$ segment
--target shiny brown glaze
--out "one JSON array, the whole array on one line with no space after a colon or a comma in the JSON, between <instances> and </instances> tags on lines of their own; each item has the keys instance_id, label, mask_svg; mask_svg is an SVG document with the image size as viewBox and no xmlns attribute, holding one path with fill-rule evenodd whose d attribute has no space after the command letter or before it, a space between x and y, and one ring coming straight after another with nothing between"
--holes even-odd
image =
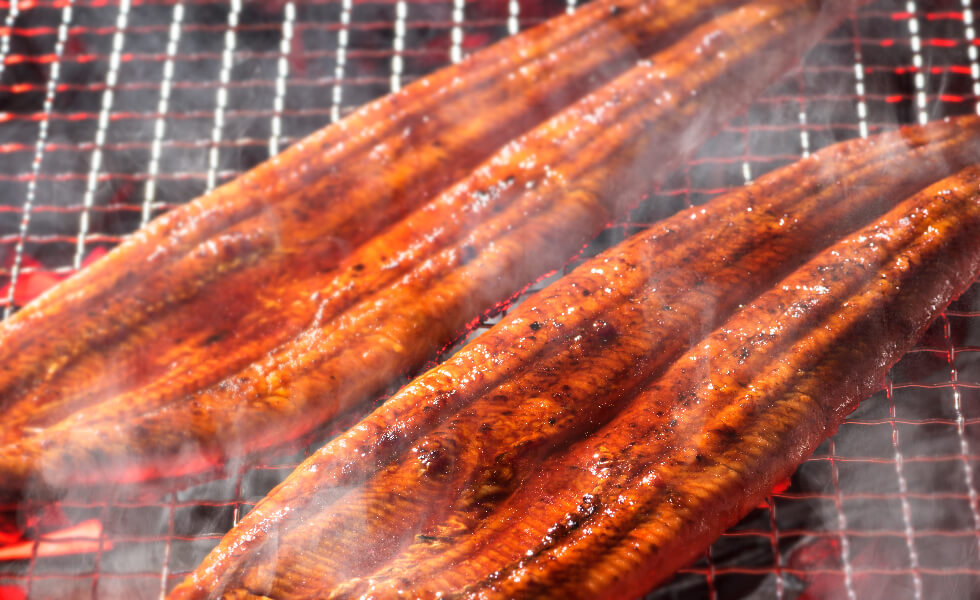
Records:
<instances>
[{"instance_id":1,"label":"shiny brown glaze","mask_svg":"<svg viewBox=\"0 0 980 600\"><path fill-rule=\"evenodd\" d=\"M204 386L226 384L241 368L308 328L322 305L315 293L333 283L340 263L360 246L477 166L502 144L632 65L636 58L657 49L735 1L663 2L603 1L517 36L361 109L348 118L305 139L276 158L210 194L160 218L80 276L71 279L0 326L0 403L5 415L0 441L9 444L86 408L106 403L125 413L123 398L128 394L141 398L139 410L185 397ZM404 248L391 246L392 257ZM486 118L472 119L475 110Z\"/></svg>"},{"instance_id":2,"label":"shiny brown glaze","mask_svg":"<svg viewBox=\"0 0 980 600\"><path fill-rule=\"evenodd\" d=\"M779 361L786 348L767 336L721 346L717 332L764 324L755 305L772 306L770 291L744 309L762 290L776 286L776 296L792 314L817 320L804 290L825 303L843 297L825 278L846 279L830 258L857 244L839 240L932 182L980 159L980 119L969 117L834 146L707 205L681 213L588 262L531 299L442 365L420 376L356 426L313 455L241 522L174 593L173 598L227 598L398 597L431 597L437 592L506 597L597 595L617 578L640 578L623 589L635 594L691 557L796 464L834 423L831 419L801 438L806 443L780 458L759 482L735 481L752 492L745 498L715 500L702 525L707 533L659 542L680 557L661 566L612 563L604 574L589 574L587 566L601 561L606 549L578 553L559 536L574 536L581 521L603 512L611 494L629 494L622 502L646 493L633 474L647 475L651 465L671 466L672 452L696 446L701 389L681 389L691 377L710 378L754 368L761 377L768 360ZM951 211L964 210L964 223L944 232L949 261L965 270L929 304L931 315L971 278L974 246L959 247L976 230L966 192L973 183L971 171L901 205L880 223L910 222L908 235L930 225L914 221L925 210L933 210L941 231ZM924 323L897 323L901 344L884 332L882 349L862 344L864 387L847 388L844 404L856 402ZM724 442L751 458L752 429L733 427ZM841 260L863 260L862 269L882 258L870 249ZM532 562L519 563L540 550L542 576L529 579ZM653 433L637 431L645 423L637 414L662 428ZM694 464L712 464L706 450ZM798 289L795 281L821 274ZM949 207L937 190L949 188ZM564 497L580 504L549 504ZM605 497L592 492L602 483ZM781 398L769 399L781 411ZM601 538L602 529L586 529ZM516 580L536 582L524 588Z\"/></svg>"},{"instance_id":3,"label":"shiny brown glaze","mask_svg":"<svg viewBox=\"0 0 980 600\"><path fill-rule=\"evenodd\" d=\"M221 229L204 218L163 217L176 228L155 251L163 225L154 225L104 262L129 269L128 278L99 265L22 312L4 327L12 345L23 349L2 367L5 405L4 446L0 447L0 484L17 490L33 475L44 485L178 474L294 437L371 396L458 335L472 319L561 264L609 221L622 216L628 199L662 175L789 66L831 25L848 13L851 2L754 2L716 18L505 146L466 177L379 233L382 227L434 189L413 171L436 173L450 145L444 119L425 139L439 159L429 165L427 151L416 150L395 161L391 139L367 151L368 164L354 163L321 182L302 174L339 169L316 152L316 161L302 162L312 146L309 140L229 186L257 186L257 174L286 165L288 173L268 174L269 182L299 186L295 196L264 187L274 206ZM657 3L656 19L637 3L635 20L677 24L695 20L688 3ZM407 130L391 133L400 145L441 113L417 86L413 100L431 109ZM44 337L69 312L85 331ZM114 281L121 281L107 307L91 311L72 303L107 298ZM314 216L315 199L346 193ZM466 141L486 128L475 120L463 125ZM622 11L605 8L614 17L610 39L619 37ZM232 209L211 199L205 205L222 214ZM207 240L184 243L206 229L215 231ZM478 94L457 98L459 103L484 102ZM592 71L606 68L588 58ZM206 210L198 202L185 213ZM597 15L589 23L603 29Z\"/></svg>"},{"instance_id":4,"label":"shiny brown glaze","mask_svg":"<svg viewBox=\"0 0 980 600\"><path fill-rule=\"evenodd\" d=\"M778 480L786 477L826 436L834 432L848 412L879 385L888 368L907 350L940 310L971 283L980 269L980 167L971 167L915 195L871 225L835 243L736 314L675 363L596 433L548 459L507 501L499 504L470 535L418 540L382 571L344 584L323 597L434 597L437 591L452 590L450 597L487 598L542 597L619 598L641 593L702 552L712 540L758 503Z\"/></svg>"}]
</instances>

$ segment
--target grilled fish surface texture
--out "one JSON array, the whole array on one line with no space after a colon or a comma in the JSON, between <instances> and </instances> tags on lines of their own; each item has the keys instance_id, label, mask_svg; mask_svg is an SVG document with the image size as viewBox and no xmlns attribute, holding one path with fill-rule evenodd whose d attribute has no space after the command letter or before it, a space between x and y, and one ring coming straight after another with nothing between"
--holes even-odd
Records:
<instances>
[{"instance_id":1,"label":"grilled fish surface texture","mask_svg":"<svg viewBox=\"0 0 980 600\"><path fill-rule=\"evenodd\" d=\"M587 262L522 305L443 364L418 377L357 425L314 454L252 510L173 594L171 598L543 597L621 597L641 593L689 561L792 471L874 386L935 315L972 281L980 265L979 118L965 117L833 146L717 200L679 214Z\"/></svg>"},{"instance_id":2,"label":"grilled fish surface texture","mask_svg":"<svg viewBox=\"0 0 980 600\"><path fill-rule=\"evenodd\" d=\"M832 25L847 15L855 2L678 0L600 2L490 50L370 105L215 192L162 217L77 277L69 279L0 326L0 488L19 491L33 481L42 486L180 475L294 437L366 400L455 338L476 317L562 263L625 208L623 200L655 181L787 68ZM471 119L474 108L486 107L485 118Z\"/></svg>"},{"instance_id":3,"label":"grilled fish surface texture","mask_svg":"<svg viewBox=\"0 0 980 600\"><path fill-rule=\"evenodd\" d=\"M176 402L189 402L198 390L235 383L235 373L313 325L320 303L316 293L335 279L342 261L356 248L469 172L502 144L629 67L637 57L663 46L671 31L684 31L733 2L630 2L601 2L576 16L563 17L514 38L364 108L347 119L310 136L276 158L199 200L159 218L105 259L6 321L0 330L0 397L6 417L0 435L4 444L14 444L36 429L51 426L92 407L126 416L127 397L139 398L134 413ZM477 122L467 117L472 110L487 110L487 118ZM30 454L30 449L12 447L7 455ZM94 417L82 416L79 421L90 424ZM406 248L391 247L392 257ZM596 54L581 51L596 45Z\"/></svg>"}]
</instances>

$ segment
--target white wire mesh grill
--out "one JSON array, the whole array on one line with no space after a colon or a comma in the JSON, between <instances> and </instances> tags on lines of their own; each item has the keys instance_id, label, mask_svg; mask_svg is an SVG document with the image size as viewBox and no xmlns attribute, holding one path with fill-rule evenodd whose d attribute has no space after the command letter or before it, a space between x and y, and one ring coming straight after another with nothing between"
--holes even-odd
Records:
<instances>
[{"instance_id":1,"label":"white wire mesh grill","mask_svg":"<svg viewBox=\"0 0 980 600\"><path fill-rule=\"evenodd\" d=\"M56 280L70 274L154 216L233 177L298 138L364 103L491 42L577 5L557 0L326 0L250 3L234 1L159 2L38 0L0 3L0 276L0 304L7 315ZM795 474L791 483L716 543L707 555L652 598L968 598L980 596L980 518L976 484L980 459L980 289L975 287L949 309L891 374L885 388L868 401ZM839 139L868 135L884 128L977 111L980 77L974 19L980 0L880 0L835 31L803 63L711 142L668 183L651 192L643 206L675 209L698 203ZM0 562L0 597L159 598L194 567L230 526L318 444L357 417L352 416L251 465L228 465L222 478L165 489L78 493L59 503L6 507L0 525L25 526L33 534L96 517L104 526L92 553L46 558L38 541L29 560ZM632 220L604 232L588 252L609 246L649 220L653 212L640 208Z\"/></svg>"}]
</instances>

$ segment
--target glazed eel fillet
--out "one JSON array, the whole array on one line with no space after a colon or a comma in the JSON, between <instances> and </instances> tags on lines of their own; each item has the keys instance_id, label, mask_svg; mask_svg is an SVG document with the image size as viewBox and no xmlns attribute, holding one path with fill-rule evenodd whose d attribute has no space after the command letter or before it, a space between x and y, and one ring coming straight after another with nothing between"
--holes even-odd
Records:
<instances>
[{"instance_id":1,"label":"glazed eel fillet","mask_svg":"<svg viewBox=\"0 0 980 600\"><path fill-rule=\"evenodd\" d=\"M624 198L635 198L793 64L812 43L854 8L855 0L759 0L722 12L738 2L714 0L599 1L517 39L508 41L377 102L309 138L214 193L161 217L83 273L62 284L0 325L0 490L44 489L76 483L148 478L192 472L301 434L377 394L399 376L422 365L478 317L567 260L610 221L624 216ZM480 148L493 147L610 76L626 62L632 65L626 72L500 148L481 164ZM651 45L656 51L637 63L636 52ZM670 44L649 41L678 38Z\"/></svg>"},{"instance_id":2,"label":"glazed eel fillet","mask_svg":"<svg viewBox=\"0 0 980 600\"><path fill-rule=\"evenodd\" d=\"M980 118L967 117L841 143L709 203L683 211L597 256L528 300L448 360L416 378L355 426L325 445L255 507L171 595L174 600L210 598L617 598L640 594L694 558L792 471L880 381L887 370L942 308L971 282L980 267L980 166Z\"/></svg>"}]
</instances>

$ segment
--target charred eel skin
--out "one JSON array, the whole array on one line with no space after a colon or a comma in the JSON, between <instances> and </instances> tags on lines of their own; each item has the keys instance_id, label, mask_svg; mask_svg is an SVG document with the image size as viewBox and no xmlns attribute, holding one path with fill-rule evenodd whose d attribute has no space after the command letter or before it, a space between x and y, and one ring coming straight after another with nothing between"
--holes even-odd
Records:
<instances>
[{"instance_id":1,"label":"charred eel skin","mask_svg":"<svg viewBox=\"0 0 980 600\"><path fill-rule=\"evenodd\" d=\"M322 307L317 292L340 277L358 275L340 265L352 252L466 175L505 143L630 67L637 58L669 45L670 40L737 2L731 0L601 1L570 16L561 17L512 38L362 108L343 121L315 133L273 159L210 194L158 218L99 262L0 324L0 443L7 445L6 456L16 456L18 442L35 436L42 444L46 428L72 418L88 424L93 420L75 413L102 410L127 416L128 397L141 398L134 412L192 400L195 392L236 382L237 372L310 328ZM8 472L0 481L9 486L25 476ZM393 245L387 254L394 257L407 248Z\"/></svg>"},{"instance_id":2,"label":"charred eel skin","mask_svg":"<svg viewBox=\"0 0 980 600\"><path fill-rule=\"evenodd\" d=\"M218 193L229 205L210 198L184 211L197 215L209 205L219 220L241 202L227 196L242 185L275 201L225 228L202 216L162 218L175 229L157 223L105 259L106 264L70 281L4 325L0 379L5 416L0 451L0 484L7 490L23 488L33 479L43 486L177 475L294 437L371 397L404 372L420 365L482 313L562 263L610 221L623 216L626 200L663 174L799 58L803 51L853 8L853 1L759 1L722 13L510 143L447 190L407 213L434 189L414 171L440 172L441 159L420 164L457 143L442 133L445 121L422 138L431 152L403 146L445 110L484 98L476 90L438 107L420 88L407 97L430 110L367 151L368 165L331 162L323 158L356 146L357 136L316 152L317 161L304 162L313 143L305 142ZM694 14L689 3L635 4L634 22L687 23L718 3L702 1ZM613 18L611 38L619 37L629 4L617 3L589 21L596 27ZM394 119L374 108L358 114L378 128ZM255 186L264 172L276 186L298 185L296 194ZM480 118L457 126L473 141L471 127L488 134ZM74 314L82 330L50 331ZM323 204L322 197L342 192L354 197ZM328 183L301 174L329 171ZM565 50L553 50L540 60L551 61ZM334 139L331 128L313 139ZM377 232L403 211L404 218ZM318 197L323 214L312 215ZM85 303L107 302L97 310ZM392 171L382 178L374 168ZM369 192L384 183L386 192ZM371 181L350 183L362 175Z\"/></svg>"},{"instance_id":3,"label":"charred eel skin","mask_svg":"<svg viewBox=\"0 0 980 600\"><path fill-rule=\"evenodd\" d=\"M878 221L831 246L739 312L679 360L600 431L550 459L507 503L481 522L481 530L446 552L424 541L407 550L385 572L341 586L332 597L403 595L422 598L444 588L459 590L455 597L569 597L616 598L641 593L696 557L714 539L764 497L773 484L790 473L883 378L888 368L908 349L942 307L968 287L980 268L980 167L970 167L908 199Z\"/></svg>"},{"instance_id":4,"label":"charred eel skin","mask_svg":"<svg viewBox=\"0 0 980 600\"><path fill-rule=\"evenodd\" d=\"M532 298L443 364L421 375L357 425L313 455L251 511L172 595L172 599L231 598L480 597L619 597L642 592L687 562L783 479L874 385L935 314L972 280L980 260L976 166L980 159L980 118L966 117L833 146L711 203L681 213L591 260Z\"/></svg>"},{"instance_id":5,"label":"charred eel skin","mask_svg":"<svg viewBox=\"0 0 980 600\"><path fill-rule=\"evenodd\" d=\"M563 17L516 37L366 107L340 123L316 133L273 160L207 196L161 217L94 266L0 325L0 404L5 416L0 435L6 461L0 481L13 487L32 472L31 458L52 434L45 429L72 419L79 425L92 425L100 413L117 413L116 420L176 403L189 403L206 390L241 387L239 371L300 336L326 311L338 311L364 291L350 281L379 275L357 272L358 262L342 262L355 250L473 169L500 145L631 66L637 57L667 45L669 40L736 2L713 0L655 2L630 0L623 2L600 1L573 16ZM191 441L166 461L125 475L135 478L171 473L177 464L184 468L199 453ZM342 301L320 300L321 289L353 286ZM384 256L393 257L417 248L392 238ZM405 266L386 264L384 275L392 280L405 273ZM92 472L92 479L122 476L106 468ZM235 400L244 404L261 392L239 392ZM278 431L280 438L296 433L285 427ZM176 417L171 427L186 428Z\"/></svg>"}]
</instances>

